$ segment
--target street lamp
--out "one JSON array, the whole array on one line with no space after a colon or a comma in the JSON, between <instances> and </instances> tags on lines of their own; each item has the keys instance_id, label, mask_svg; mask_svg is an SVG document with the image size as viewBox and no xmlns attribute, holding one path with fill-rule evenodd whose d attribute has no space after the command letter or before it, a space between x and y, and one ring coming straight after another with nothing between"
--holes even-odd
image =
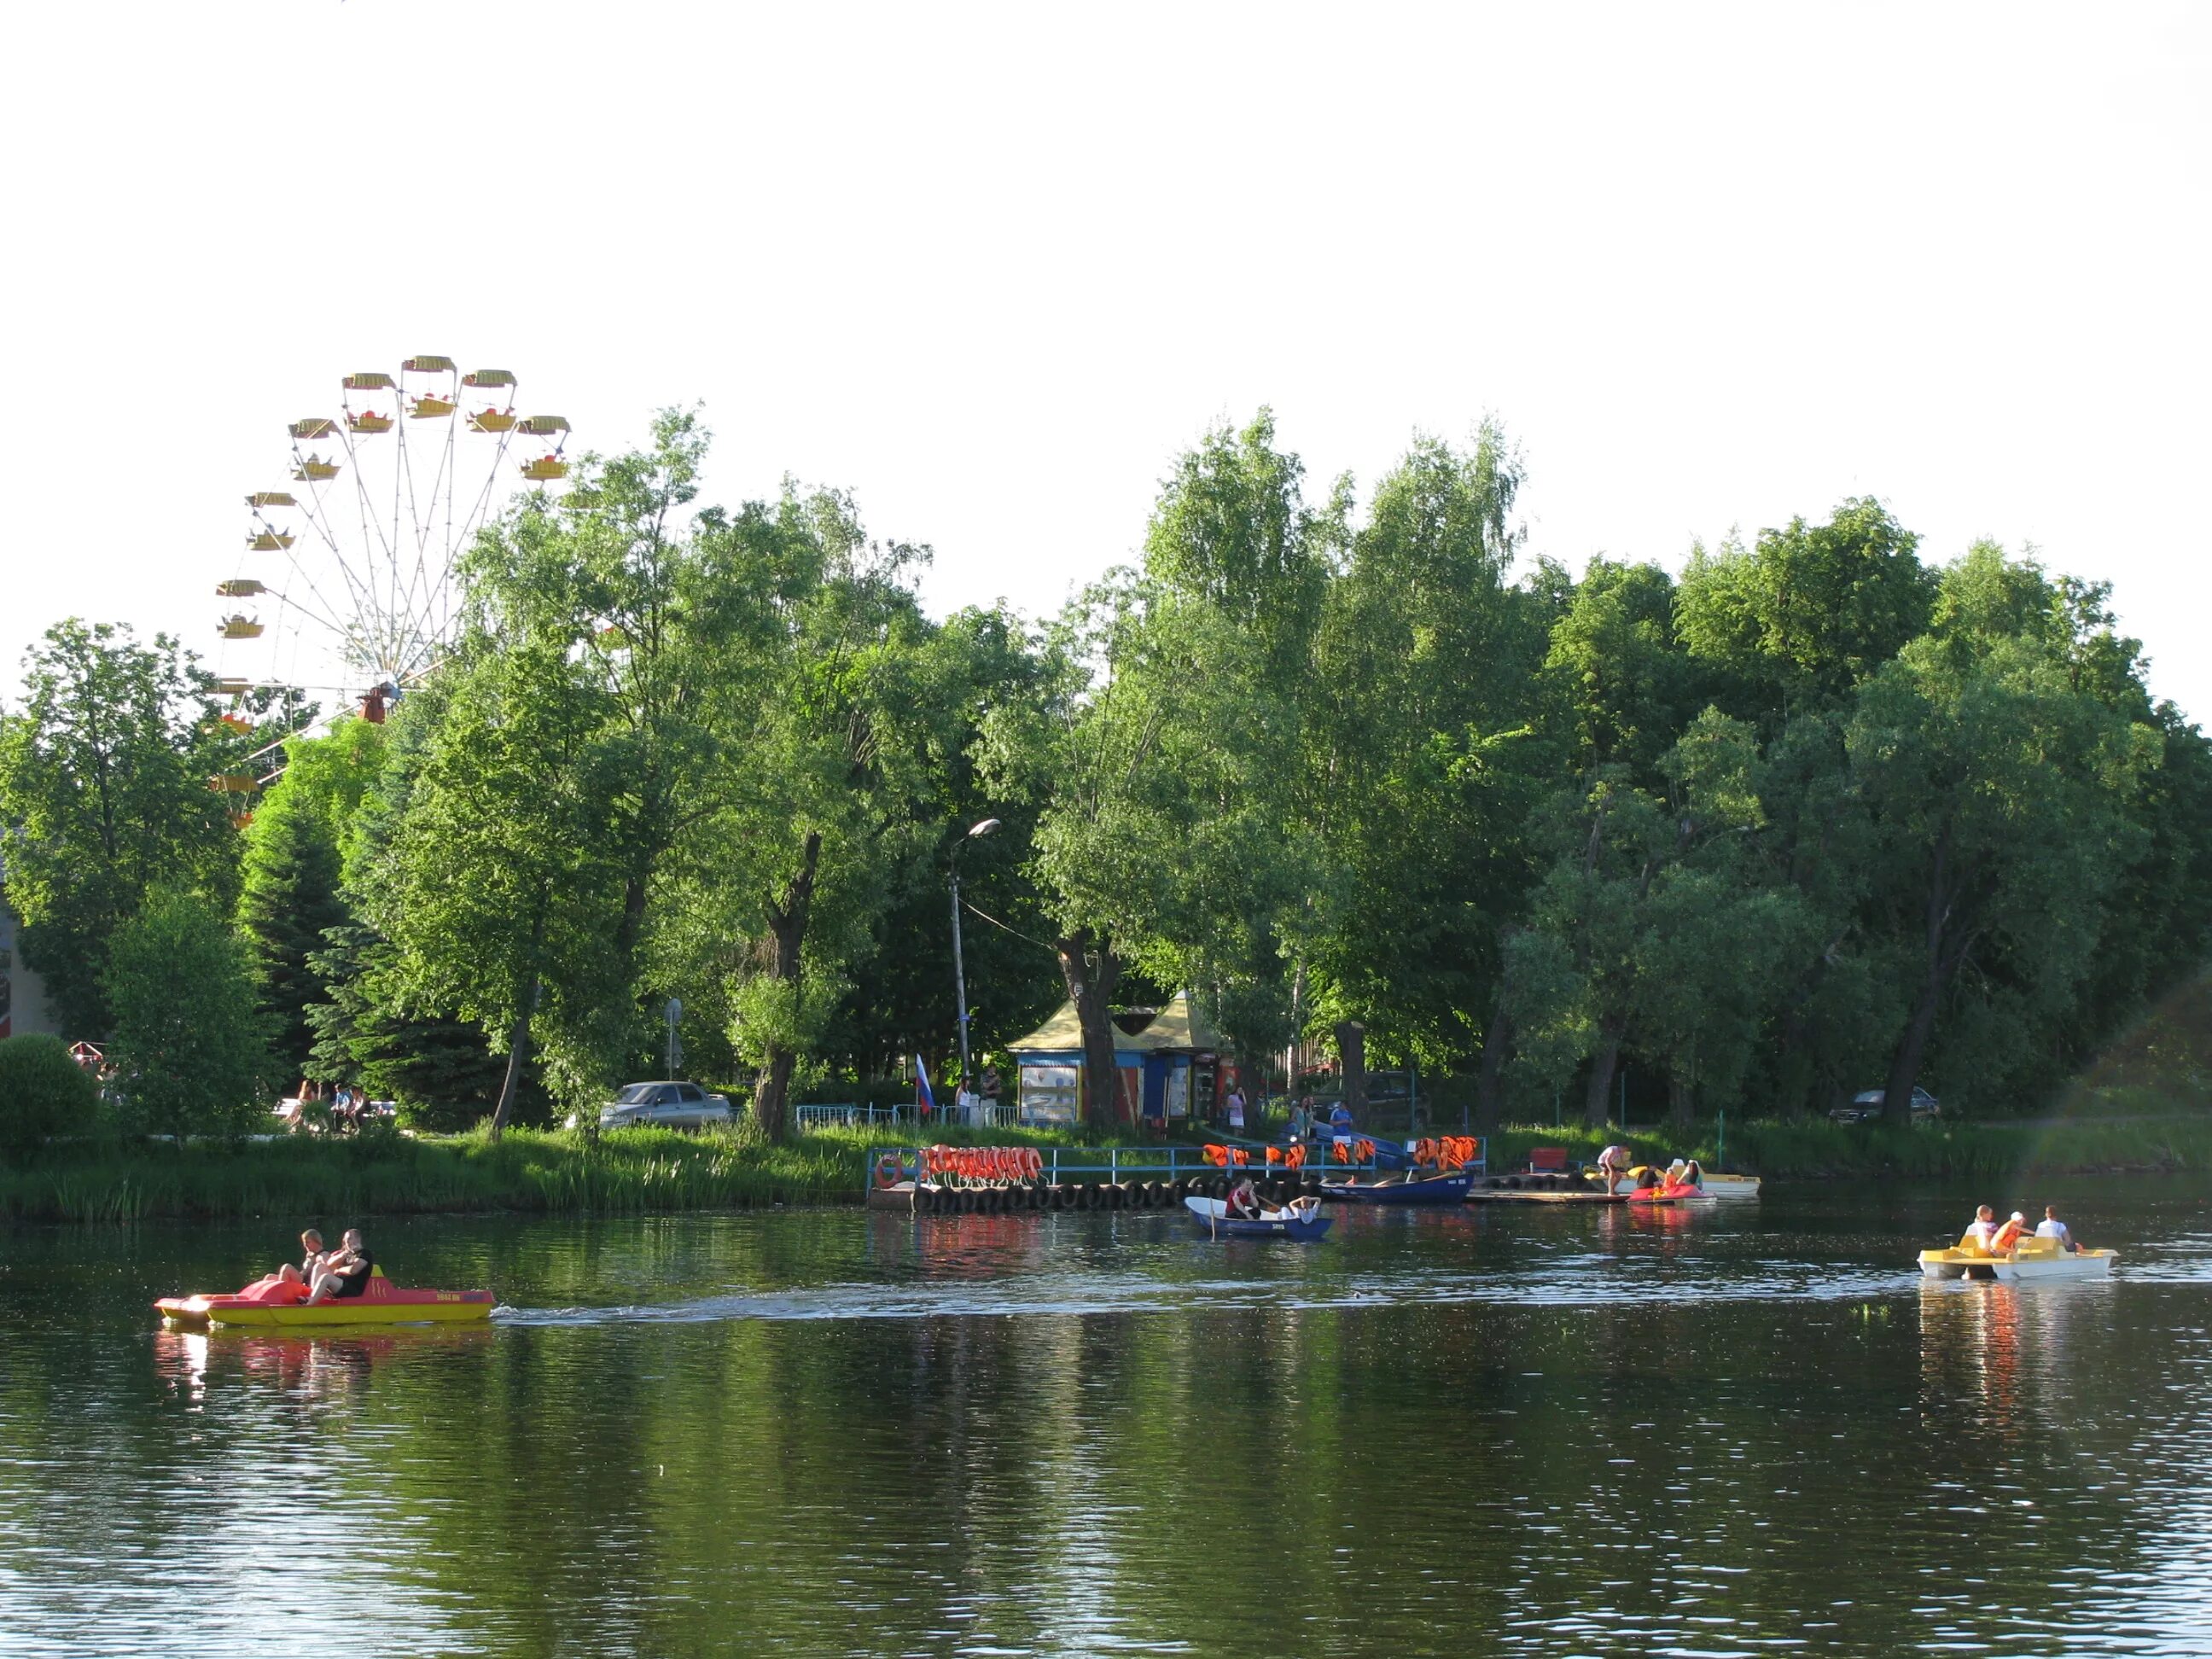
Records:
<instances>
[{"instance_id":1,"label":"street lamp","mask_svg":"<svg viewBox=\"0 0 2212 1659\"><path fill-rule=\"evenodd\" d=\"M965 994L961 924L961 905L959 895L958 856L968 842L994 834L1002 826L998 817L988 817L974 824L953 847L950 859L952 932L961 1066L955 1098L967 1088L969 1073L969 1018Z\"/></svg>"}]
</instances>

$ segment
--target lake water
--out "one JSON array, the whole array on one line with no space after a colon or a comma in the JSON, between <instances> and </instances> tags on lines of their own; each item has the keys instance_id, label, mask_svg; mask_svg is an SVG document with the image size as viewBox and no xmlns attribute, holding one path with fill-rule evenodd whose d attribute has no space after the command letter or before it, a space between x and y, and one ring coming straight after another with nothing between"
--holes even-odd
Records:
<instances>
[{"instance_id":1,"label":"lake water","mask_svg":"<svg viewBox=\"0 0 2212 1659\"><path fill-rule=\"evenodd\" d=\"M1975 1195L1774 1189L1762 1204L1643 1216L1594 1208L1347 1213L1325 1244L1208 1243L1170 1213L904 1218L842 1209L610 1221L427 1218L377 1222L370 1243L401 1282L495 1288L504 1307L490 1329L311 1338L160 1333L153 1297L241 1282L285 1255L295 1225L0 1231L0 1653L637 1655L2212 1653L2212 1234L2202 1188L2109 1180L1997 1198L2061 1198L2083 1237L2124 1252L2111 1284L1922 1285L1911 1254L1957 1234Z\"/></svg>"}]
</instances>

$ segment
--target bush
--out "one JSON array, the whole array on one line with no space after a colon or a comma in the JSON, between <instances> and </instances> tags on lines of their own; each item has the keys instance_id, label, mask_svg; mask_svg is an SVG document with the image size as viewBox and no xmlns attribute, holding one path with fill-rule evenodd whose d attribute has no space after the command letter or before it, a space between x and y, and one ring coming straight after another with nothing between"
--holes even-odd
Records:
<instances>
[{"instance_id":1,"label":"bush","mask_svg":"<svg viewBox=\"0 0 2212 1659\"><path fill-rule=\"evenodd\" d=\"M91 1073L76 1063L60 1038L44 1035L27 1035L0 1040L0 1154L16 1158L37 1148L47 1136L91 1128L99 1104L97 1085Z\"/></svg>"},{"instance_id":2,"label":"bush","mask_svg":"<svg viewBox=\"0 0 2212 1659\"><path fill-rule=\"evenodd\" d=\"M157 893L112 936L104 983L116 1020L110 1051L130 1127L176 1135L239 1133L264 1124L273 1062L240 942L210 906L192 894Z\"/></svg>"}]
</instances>

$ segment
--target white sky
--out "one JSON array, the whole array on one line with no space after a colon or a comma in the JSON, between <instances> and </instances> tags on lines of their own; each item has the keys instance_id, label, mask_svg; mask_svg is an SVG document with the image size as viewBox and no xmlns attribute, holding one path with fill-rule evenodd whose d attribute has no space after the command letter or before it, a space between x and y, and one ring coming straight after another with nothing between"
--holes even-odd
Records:
<instances>
[{"instance_id":1,"label":"white sky","mask_svg":"<svg viewBox=\"0 0 2212 1659\"><path fill-rule=\"evenodd\" d=\"M216 6L17 5L0 25L0 203L10 389L0 405L12 507L0 568L0 686L36 633L70 611L168 629L213 653L214 580L236 573L244 491L278 483L288 420L335 409L338 375L425 351L517 371L530 409L566 413L588 445L634 442L654 406L700 400L720 437L709 499L769 492L783 473L854 489L874 532L933 543L933 609L1004 596L1035 612L1134 548L1169 459L1212 421L1271 404L1319 488L1343 468L1371 483L1417 428L1462 437L1489 410L1524 447L1532 551L1680 560L1691 540L1825 513L1846 494L1877 493L1945 559L1984 533L2115 584L2123 623L2148 643L2155 690L2212 715L2212 656L2198 649L2209 540L2199 483L2212 443L2212 8L1905 5L952 8L227 0Z\"/></svg>"}]
</instances>

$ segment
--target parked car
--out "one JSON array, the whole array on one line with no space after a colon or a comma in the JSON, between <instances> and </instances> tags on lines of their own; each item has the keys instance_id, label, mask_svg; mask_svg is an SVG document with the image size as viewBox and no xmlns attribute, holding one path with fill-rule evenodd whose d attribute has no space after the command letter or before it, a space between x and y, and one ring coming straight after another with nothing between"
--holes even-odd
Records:
<instances>
[{"instance_id":1,"label":"parked car","mask_svg":"<svg viewBox=\"0 0 2212 1659\"><path fill-rule=\"evenodd\" d=\"M1827 1114L1833 1121L1847 1124L1858 1124L1879 1120L1881 1116L1886 1091L1879 1088L1860 1091L1849 1105L1834 1108ZM1917 1123L1940 1116L1940 1102L1924 1088L1916 1085L1911 1093L1911 1109L1912 1121Z\"/></svg>"},{"instance_id":2,"label":"parked car","mask_svg":"<svg viewBox=\"0 0 2212 1659\"><path fill-rule=\"evenodd\" d=\"M727 1097L704 1091L695 1083L672 1081L635 1083L624 1086L614 1101L601 1107L599 1120L600 1129L647 1126L694 1129L731 1121L734 1114Z\"/></svg>"}]
</instances>

